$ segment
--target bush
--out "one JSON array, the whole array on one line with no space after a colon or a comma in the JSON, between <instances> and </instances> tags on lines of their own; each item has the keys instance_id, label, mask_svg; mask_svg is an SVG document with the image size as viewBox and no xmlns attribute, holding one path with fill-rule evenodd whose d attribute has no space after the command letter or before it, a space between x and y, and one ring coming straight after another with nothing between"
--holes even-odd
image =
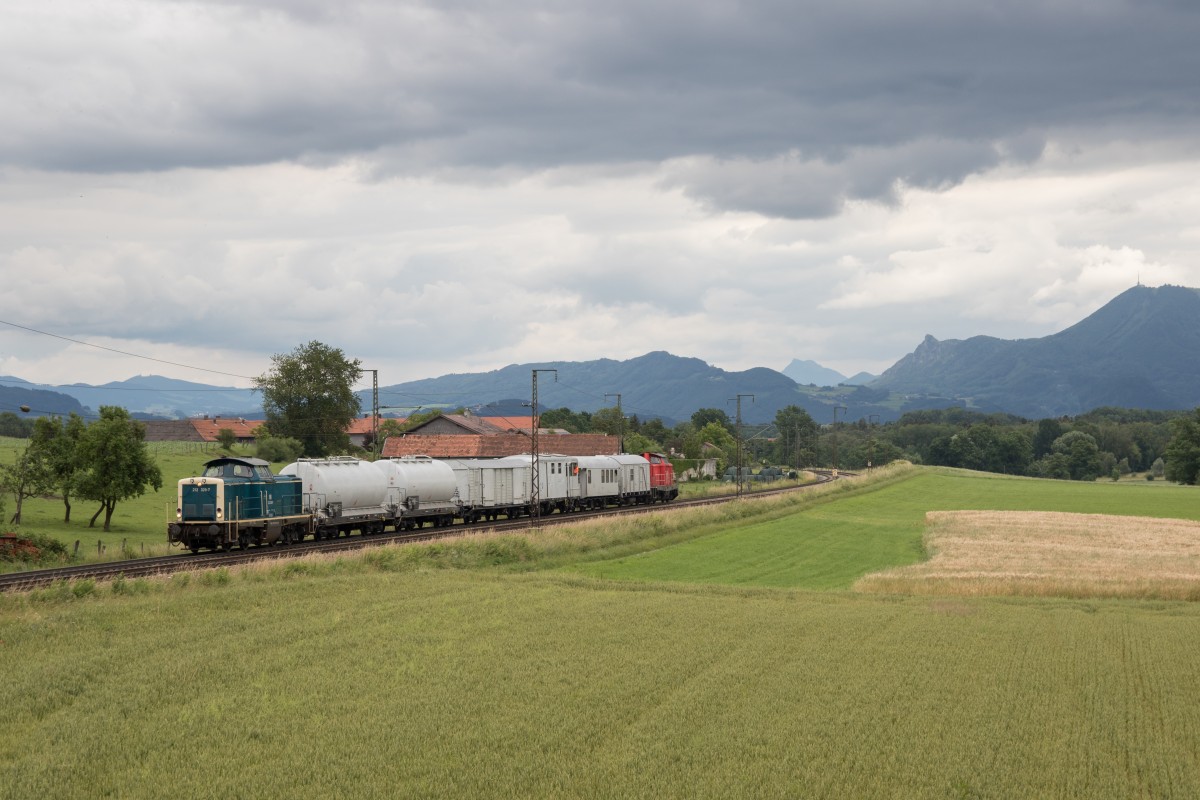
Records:
<instances>
[{"instance_id":1,"label":"bush","mask_svg":"<svg viewBox=\"0 0 1200 800\"><path fill-rule=\"evenodd\" d=\"M0 541L0 560L12 563L40 564L61 563L69 560L67 545L45 534L30 533L24 535L6 534L6 538Z\"/></svg>"},{"instance_id":2,"label":"bush","mask_svg":"<svg viewBox=\"0 0 1200 800\"><path fill-rule=\"evenodd\" d=\"M303 454L303 445L299 440L288 437L260 437L256 444L256 453L259 458L273 463L284 462L293 462Z\"/></svg>"}]
</instances>

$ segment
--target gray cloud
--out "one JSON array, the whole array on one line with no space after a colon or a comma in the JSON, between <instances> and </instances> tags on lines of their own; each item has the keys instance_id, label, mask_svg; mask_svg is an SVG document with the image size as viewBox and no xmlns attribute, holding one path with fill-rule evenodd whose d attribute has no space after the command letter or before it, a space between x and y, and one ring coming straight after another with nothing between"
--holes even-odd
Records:
<instances>
[{"instance_id":1,"label":"gray cloud","mask_svg":"<svg viewBox=\"0 0 1200 800\"><path fill-rule=\"evenodd\" d=\"M947 3L635 2L323 2L300 0L75 3L56 17L41 0L11 0L0 40L0 273L23 276L18 289L0 295L0 317L80 338L130 342L127 348L189 363L225 359L245 375L265 369L266 357L316 337L390 371L389 381L540 359L622 358L664 348L735 368L813 358L845 371L889 365L924 336L1041 335L1068 325L1138 279L1196 284L1195 208L1198 14L1189 4L1081 0ZM52 368L72 380L92 363L49 358L8 334L1 359L13 373Z\"/></svg>"},{"instance_id":2,"label":"gray cloud","mask_svg":"<svg viewBox=\"0 0 1200 800\"><path fill-rule=\"evenodd\" d=\"M421 174L462 168L538 170L584 164L710 159L710 166L674 173L689 193L716 206L800 217L833 214L847 198L892 200L898 182L921 187L950 185L1003 159L1036 157L1044 131L1061 126L1130 126L1168 130L1197 123L1199 107L1193 79L1200 70L1200 13L1187 4L1117 2L905 3L859 0L838 4L775 2L434 3L338 4L262 2L130 3L121 15L84 5L66 18L44 16L29 2L2 35L7 55L0 77L6 132L0 134L0 162L42 169L129 171L309 160L317 164L352 156L374 160L386 174Z\"/></svg>"}]
</instances>

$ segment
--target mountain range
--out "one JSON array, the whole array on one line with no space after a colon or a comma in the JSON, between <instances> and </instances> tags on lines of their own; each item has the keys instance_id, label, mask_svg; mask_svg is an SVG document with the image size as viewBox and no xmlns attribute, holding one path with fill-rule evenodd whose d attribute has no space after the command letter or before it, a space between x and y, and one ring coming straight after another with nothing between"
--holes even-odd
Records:
<instances>
[{"instance_id":1,"label":"mountain range","mask_svg":"<svg viewBox=\"0 0 1200 800\"><path fill-rule=\"evenodd\" d=\"M727 372L701 360L658 351L627 360L564 361L513 365L485 373L454 374L380 387L380 406L406 415L416 409L469 407L481 416L529 413L533 370L539 370L538 409L565 407L592 412L620 401L626 414L661 418L669 424L686 419L698 408L720 408L734 418L740 397L743 422L768 422L782 406L799 405L821 423L831 421L836 407L841 419L890 421L909 410L955 406L1009 413L1033 419L1074 415L1104 406L1156 409L1189 409L1200 405L1200 290L1176 286L1138 287L1122 293L1079 323L1047 337L1013 340L984 336L940 341L931 336L877 378L863 373L849 379L812 361L793 360L783 372L762 368ZM205 385L153 375L103 385L35 386L15 378L0 377L0 410L29 405L37 413L67 413L118 404L141 416L175 418L205 414L250 417L261 416L260 396L252 390ZM359 392L365 411L371 407L370 392Z\"/></svg>"},{"instance_id":2,"label":"mountain range","mask_svg":"<svg viewBox=\"0 0 1200 800\"><path fill-rule=\"evenodd\" d=\"M1102 406L1154 409L1189 409L1200 405L1200 290L1175 286L1149 287L1139 286L1129 289L1080 322L1056 334L1036 339L1006 340L984 336L941 342L928 335L920 345L869 385L893 393L941 396L960 400L966 405L997 409L1033 419L1077 414Z\"/></svg>"},{"instance_id":3,"label":"mountain range","mask_svg":"<svg viewBox=\"0 0 1200 800\"><path fill-rule=\"evenodd\" d=\"M96 386L81 383L62 386L38 385L10 376L0 376L0 409L9 409L26 404L40 413L57 414L77 413L86 417L95 416L101 406L111 405L125 407L135 416L142 418L177 419L206 414L244 417L261 415L261 397L253 390L209 385L153 375L146 375Z\"/></svg>"}]
</instances>

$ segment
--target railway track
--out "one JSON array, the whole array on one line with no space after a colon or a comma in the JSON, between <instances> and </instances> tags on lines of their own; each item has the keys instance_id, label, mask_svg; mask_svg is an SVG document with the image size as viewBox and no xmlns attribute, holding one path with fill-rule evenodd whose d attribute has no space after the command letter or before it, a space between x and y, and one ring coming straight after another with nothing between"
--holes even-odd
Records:
<instances>
[{"instance_id":1,"label":"railway track","mask_svg":"<svg viewBox=\"0 0 1200 800\"><path fill-rule=\"evenodd\" d=\"M501 533L528 530L534 527L568 524L596 517L713 505L753 497L757 498L803 490L853 474L844 471L837 475L828 470L809 470L818 476L818 480L802 486L743 492L740 496L735 494L673 502L669 505L640 505L542 516L535 519L531 517L377 534L349 536L323 541L307 541L293 545L261 546L229 552L190 553L31 570L0 575L0 591L24 591L63 581L115 579L119 577L136 578L244 564L254 561L295 558L316 553L322 554L352 551L381 545L423 542L481 532Z\"/></svg>"}]
</instances>

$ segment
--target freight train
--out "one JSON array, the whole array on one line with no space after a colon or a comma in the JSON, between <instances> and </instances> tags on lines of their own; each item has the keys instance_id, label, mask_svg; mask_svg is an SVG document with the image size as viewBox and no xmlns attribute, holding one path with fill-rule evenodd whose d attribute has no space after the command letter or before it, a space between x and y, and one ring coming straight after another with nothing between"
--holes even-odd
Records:
<instances>
[{"instance_id":1,"label":"freight train","mask_svg":"<svg viewBox=\"0 0 1200 800\"><path fill-rule=\"evenodd\" d=\"M679 495L673 467L663 454L645 453L640 455L584 456L539 455L537 505L533 499L533 458L527 454L494 459L439 459L417 456L367 461L351 457L300 459L272 475L269 463L261 459L227 456L207 461L203 474L178 481L176 520L168 524L168 541L194 551L302 542L306 537L329 539L355 532L370 534L413 529L427 525L441 528L460 520L468 523L540 514L602 508L608 506L670 502Z\"/></svg>"}]
</instances>

